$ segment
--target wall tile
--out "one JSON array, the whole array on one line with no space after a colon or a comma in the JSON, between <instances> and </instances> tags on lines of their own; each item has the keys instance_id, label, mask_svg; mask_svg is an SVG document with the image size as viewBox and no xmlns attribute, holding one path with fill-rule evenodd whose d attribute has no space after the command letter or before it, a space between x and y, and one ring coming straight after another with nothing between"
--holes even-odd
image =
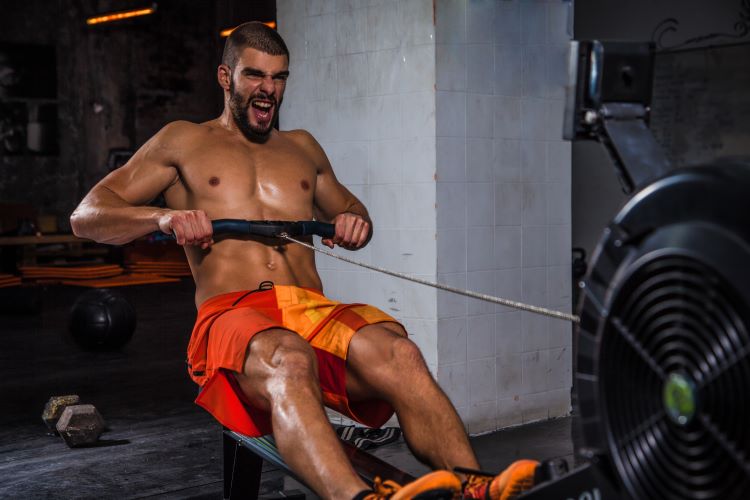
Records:
<instances>
[{"instance_id":1,"label":"wall tile","mask_svg":"<svg viewBox=\"0 0 750 500\"><path fill-rule=\"evenodd\" d=\"M522 362L522 390L524 394L530 394L542 392L547 390L547 373L549 366L549 353L548 349L521 354Z\"/></svg>"},{"instance_id":2,"label":"wall tile","mask_svg":"<svg viewBox=\"0 0 750 500\"><path fill-rule=\"evenodd\" d=\"M436 163L436 138L434 137L419 137L405 140L403 144L403 162L402 177L404 182L409 183L432 183L432 193L433 209L434 209L435 197L434 193L435 189ZM435 220L433 215L432 225L434 226Z\"/></svg>"},{"instance_id":3,"label":"wall tile","mask_svg":"<svg viewBox=\"0 0 750 500\"><path fill-rule=\"evenodd\" d=\"M496 379L497 395L498 399L511 398L515 397L521 394L523 381L523 354L504 354L496 357Z\"/></svg>"},{"instance_id":4,"label":"wall tile","mask_svg":"<svg viewBox=\"0 0 750 500\"><path fill-rule=\"evenodd\" d=\"M563 136L564 106L565 104L563 100L548 100L545 115L545 137L547 140L556 141L562 140Z\"/></svg>"},{"instance_id":5,"label":"wall tile","mask_svg":"<svg viewBox=\"0 0 750 500\"><path fill-rule=\"evenodd\" d=\"M523 228L523 267L541 267L547 265L547 228L544 226L527 226Z\"/></svg>"},{"instance_id":6,"label":"wall tile","mask_svg":"<svg viewBox=\"0 0 750 500\"><path fill-rule=\"evenodd\" d=\"M497 409L497 402L493 400L491 401L470 404L468 410L469 414L468 419L468 433L471 435L479 434L497 430L497 421L496 417Z\"/></svg>"},{"instance_id":7,"label":"wall tile","mask_svg":"<svg viewBox=\"0 0 750 500\"><path fill-rule=\"evenodd\" d=\"M494 163L495 181L501 183L516 183L521 181L520 144L521 140L509 139L494 139Z\"/></svg>"},{"instance_id":8,"label":"wall tile","mask_svg":"<svg viewBox=\"0 0 750 500\"><path fill-rule=\"evenodd\" d=\"M547 305L547 295L546 268L527 268L522 270L522 300L527 303L544 307Z\"/></svg>"},{"instance_id":9,"label":"wall tile","mask_svg":"<svg viewBox=\"0 0 750 500\"><path fill-rule=\"evenodd\" d=\"M395 94L399 91L404 81L405 63L403 60L402 51L398 48L392 48L394 49L380 50L367 53L368 75L368 86L367 90L369 95Z\"/></svg>"},{"instance_id":10,"label":"wall tile","mask_svg":"<svg viewBox=\"0 0 750 500\"><path fill-rule=\"evenodd\" d=\"M570 415L571 410L570 387L566 388L549 391L548 402L549 418L553 418Z\"/></svg>"},{"instance_id":11,"label":"wall tile","mask_svg":"<svg viewBox=\"0 0 750 500\"><path fill-rule=\"evenodd\" d=\"M467 285L469 290L480 293L496 296L495 285L495 277L493 272L481 271L471 271L467 273ZM495 305L489 302L476 299L469 298L468 305L468 316L486 314L490 314L495 312Z\"/></svg>"},{"instance_id":12,"label":"wall tile","mask_svg":"<svg viewBox=\"0 0 750 500\"><path fill-rule=\"evenodd\" d=\"M339 9L336 14L336 50L339 55L345 54L364 53L365 49L367 21L367 9L361 9L356 10L348 9Z\"/></svg>"},{"instance_id":13,"label":"wall tile","mask_svg":"<svg viewBox=\"0 0 750 500\"><path fill-rule=\"evenodd\" d=\"M509 46L499 45L495 47L495 64L494 93L498 95L519 97L523 95L524 71L523 53L520 46Z\"/></svg>"},{"instance_id":14,"label":"wall tile","mask_svg":"<svg viewBox=\"0 0 750 500\"><path fill-rule=\"evenodd\" d=\"M547 223L547 212L546 183L521 183L522 191L522 199L523 215L522 220L524 225L543 225Z\"/></svg>"},{"instance_id":15,"label":"wall tile","mask_svg":"<svg viewBox=\"0 0 750 500\"><path fill-rule=\"evenodd\" d=\"M548 240L548 264L554 266L570 266L572 260L571 225L561 225L559 226L547 226Z\"/></svg>"},{"instance_id":16,"label":"wall tile","mask_svg":"<svg viewBox=\"0 0 750 500\"><path fill-rule=\"evenodd\" d=\"M401 42L402 26L402 21L395 3L387 8L377 7L369 7L367 11L367 19L366 42L365 49L368 51L376 51L395 48L399 46Z\"/></svg>"},{"instance_id":17,"label":"wall tile","mask_svg":"<svg viewBox=\"0 0 750 500\"><path fill-rule=\"evenodd\" d=\"M368 77L368 67L366 54L362 53L351 54L338 56L336 65L338 82L337 87L338 97L342 98L355 97L362 97L367 95Z\"/></svg>"},{"instance_id":18,"label":"wall tile","mask_svg":"<svg viewBox=\"0 0 750 500\"><path fill-rule=\"evenodd\" d=\"M550 393L546 392L541 393L523 395L520 399L522 418L524 424L549 419L549 407Z\"/></svg>"},{"instance_id":19,"label":"wall tile","mask_svg":"<svg viewBox=\"0 0 750 500\"><path fill-rule=\"evenodd\" d=\"M460 407L468 405L468 391L466 362L449 364L441 362L438 368L438 383L452 402L454 406Z\"/></svg>"},{"instance_id":20,"label":"wall tile","mask_svg":"<svg viewBox=\"0 0 750 500\"><path fill-rule=\"evenodd\" d=\"M465 317L467 313L467 307L468 299L464 296L450 292L438 290L437 301L437 314L439 319L461 317ZM466 289L466 272L459 272L461 273L438 274L438 282L455 288Z\"/></svg>"},{"instance_id":21,"label":"wall tile","mask_svg":"<svg viewBox=\"0 0 750 500\"><path fill-rule=\"evenodd\" d=\"M405 301L403 287L404 283L400 280L396 280L389 276L378 273L372 273L367 281L370 294L367 302L393 316L397 319L406 311L412 306ZM387 260L387 256L376 255L373 261L376 265L383 260ZM395 252L398 253L398 247Z\"/></svg>"},{"instance_id":22,"label":"wall tile","mask_svg":"<svg viewBox=\"0 0 750 500\"><path fill-rule=\"evenodd\" d=\"M557 304L570 302L572 294L571 273L571 265L565 266L549 266L547 269L547 285L549 294L548 299L549 303Z\"/></svg>"},{"instance_id":23,"label":"wall tile","mask_svg":"<svg viewBox=\"0 0 750 500\"><path fill-rule=\"evenodd\" d=\"M547 63L548 63L547 52L547 47L542 45L523 46L523 95L527 97L545 98L548 94Z\"/></svg>"},{"instance_id":24,"label":"wall tile","mask_svg":"<svg viewBox=\"0 0 750 500\"><path fill-rule=\"evenodd\" d=\"M467 353L468 361L487 358L491 358L493 365L493 377L487 379L486 383L493 387L494 379L495 336L495 314L489 314L469 317L467 321L468 328L467 349ZM494 399L494 395L489 399Z\"/></svg>"},{"instance_id":25,"label":"wall tile","mask_svg":"<svg viewBox=\"0 0 750 500\"><path fill-rule=\"evenodd\" d=\"M572 222L571 189L569 184L548 183L546 186L547 210L547 222L550 224L569 224Z\"/></svg>"},{"instance_id":26,"label":"wall tile","mask_svg":"<svg viewBox=\"0 0 750 500\"><path fill-rule=\"evenodd\" d=\"M399 184L402 180L403 154L403 145L406 141L402 139L374 141L369 143L369 163L370 181L373 184Z\"/></svg>"},{"instance_id":27,"label":"wall tile","mask_svg":"<svg viewBox=\"0 0 750 500\"><path fill-rule=\"evenodd\" d=\"M401 238L401 252L403 263L402 268L413 274L432 275L434 280L436 254L435 233L434 229L413 229L406 232Z\"/></svg>"},{"instance_id":28,"label":"wall tile","mask_svg":"<svg viewBox=\"0 0 750 500\"><path fill-rule=\"evenodd\" d=\"M436 162L438 182L466 181L466 138L456 137L436 137Z\"/></svg>"},{"instance_id":29,"label":"wall tile","mask_svg":"<svg viewBox=\"0 0 750 500\"><path fill-rule=\"evenodd\" d=\"M521 406L519 397L511 397L497 400L497 428L500 429L520 424L522 420Z\"/></svg>"},{"instance_id":30,"label":"wall tile","mask_svg":"<svg viewBox=\"0 0 750 500\"><path fill-rule=\"evenodd\" d=\"M543 140L547 138L547 124L549 101L536 98L524 98L520 100L521 126L521 138L529 140ZM562 125L562 118L558 124Z\"/></svg>"},{"instance_id":31,"label":"wall tile","mask_svg":"<svg viewBox=\"0 0 750 500\"><path fill-rule=\"evenodd\" d=\"M569 184L571 183L571 162L572 158L571 143L567 141L547 141L547 171L546 180L550 182Z\"/></svg>"},{"instance_id":32,"label":"wall tile","mask_svg":"<svg viewBox=\"0 0 750 500\"><path fill-rule=\"evenodd\" d=\"M521 42L521 21L520 2L498 2L495 20L495 43L502 45L519 45Z\"/></svg>"},{"instance_id":33,"label":"wall tile","mask_svg":"<svg viewBox=\"0 0 750 500\"><path fill-rule=\"evenodd\" d=\"M320 112L326 112L337 118L338 122L334 124L330 134L337 140L352 141L363 141L368 139L371 132L369 125L363 117L366 117L369 111L367 98L358 97L354 98L341 98L336 101L335 107L339 112L336 114L330 113L331 103L326 101L316 104ZM314 118L318 118L317 114Z\"/></svg>"},{"instance_id":34,"label":"wall tile","mask_svg":"<svg viewBox=\"0 0 750 500\"><path fill-rule=\"evenodd\" d=\"M501 139L520 139L522 135L522 129L521 110L521 99L513 97L495 96L495 103L494 137Z\"/></svg>"},{"instance_id":35,"label":"wall tile","mask_svg":"<svg viewBox=\"0 0 750 500\"><path fill-rule=\"evenodd\" d=\"M467 90L473 93L490 95L494 92L495 60L495 53L494 45L490 43L483 44L474 44L466 46L467 65Z\"/></svg>"},{"instance_id":36,"label":"wall tile","mask_svg":"<svg viewBox=\"0 0 750 500\"><path fill-rule=\"evenodd\" d=\"M439 229L437 239L437 272L442 274L445 273L466 272L467 268L467 228L458 228L456 229ZM462 286L465 287L465 280Z\"/></svg>"},{"instance_id":37,"label":"wall tile","mask_svg":"<svg viewBox=\"0 0 750 500\"><path fill-rule=\"evenodd\" d=\"M436 124L435 103L435 94L431 89L430 91L407 93L400 96L401 100L400 109L402 115L403 133L404 138L419 137L434 137Z\"/></svg>"},{"instance_id":38,"label":"wall tile","mask_svg":"<svg viewBox=\"0 0 750 500\"><path fill-rule=\"evenodd\" d=\"M398 12L402 25L402 32L404 36L403 42L408 45L429 44L434 44L435 38L434 13L432 0L411 0L398 2Z\"/></svg>"},{"instance_id":39,"label":"wall tile","mask_svg":"<svg viewBox=\"0 0 750 500\"><path fill-rule=\"evenodd\" d=\"M520 153L522 181L527 182L544 182L546 178L547 166L547 150L545 141L533 140L522 140L520 143Z\"/></svg>"},{"instance_id":40,"label":"wall tile","mask_svg":"<svg viewBox=\"0 0 750 500\"><path fill-rule=\"evenodd\" d=\"M462 44L439 44L435 47L436 53L436 89L447 91L465 91L467 87L467 71L466 46Z\"/></svg>"},{"instance_id":41,"label":"wall tile","mask_svg":"<svg viewBox=\"0 0 750 500\"><path fill-rule=\"evenodd\" d=\"M467 257L467 265L469 271L491 271L495 269L494 250L493 245L494 241L493 226L486 227L468 227Z\"/></svg>"},{"instance_id":42,"label":"wall tile","mask_svg":"<svg viewBox=\"0 0 750 500\"><path fill-rule=\"evenodd\" d=\"M570 348L572 345L573 332L574 328L570 322L559 320L553 320L549 322L549 348L561 348L563 347ZM571 309L570 302L563 305L551 305L557 310L570 313Z\"/></svg>"},{"instance_id":43,"label":"wall tile","mask_svg":"<svg viewBox=\"0 0 750 500\"><path fill-rule=\"evenodd\" d=\"M518 268L522 267L522 244L523 238L521 226L497 226L494 231L494 243L495 263L497 269Z\"/></svg>"},{"instance_id":44,"label":"wall tile","mask_svg":"<svg viewBox=\"0 0 750 500\"><path fill-rule=\"evenodd\" d=\"M375 228L392 229L400 228L400 218L402 202L400 186L395 184L385 184L381 185L372 185L370 192L370 214Z\"/></svg>"},{"instance_id":45,"label":"wall tile","mask_svg":"<svg viewBox=\"0 0 750 500\"><path fill-rule=\"evenodd\" d=\"M436 96L436 101L437 137L466 137L466 94L459 92L453 92L437 91Z\"/></svg>"},{"instance_id":46,"label":"wall tile","mask_svg":"<svg viewBox=\"0 0 750 500\"><path fill-rule=\"evenodd\" d=\"M496 313L495 318L495 352L497 356L512 354L520 354L522 351L521 313L520 310L515 312L510 312Z\"/></svg>"},{"instance_id":47,"label":"wall tile","mask_svg":"<svg viewBox=\"0 0 750 500\"><path fill-rule=\"evenodd\" d=\"M486 227L494 225L494 186L491 182L479 183L472 182L466 184L467 194L467 219L466 223L468 227L477 226L484 226L489 238L492 238L492 229ZM489 256L493 253L490 251Z\"/></svg>"},{"instance_id":48,"label":"wall tile","mask_svg":"<svg viewBox=\"0 0 750 500\"><path fill-rule=\"evenodd\" d=\"M336 0L306 0L306 12L308 17L313 16L324 14L330 14L334 12L336 7Z\"/></svg>"},{"instance_id":49,"label":"wall tile","mask_svg":"<svg viewBox=\"0 0 750 500\"><path fill-rule=\"evenodd\" d=\"M401 96L397 95L387 95L383 96L367 97L367 113L370 129L370 137L373 139L397 139L403 136L402 118L400 112L401 100Z\"/></svg>"},{"instance_id":50,"label":"wall tile","mask_svg":"<svg viewBox=\"0 0 750 500\"><path fill-rule=\"evenodd\" d=\"M435 23L436 41L440 44L463 44L466 40L466 24L465 20L466 12L466 2L458 2L454 0L436 0L435 5Z\"/></svg>"},{"instance_id":51,"label":"wall tile","mask_svg":"<svg viewBox=\"0 0 750 500\"><path fill-rule=\"evenodd\" d=\"M307 40L307 58L315 60L327 57L332 57L336 55L336 28L335 15L331 14L307 17L305 29Z\"/></svg>"},{"instance_id":52,"label":"wall tile","mask_svg":"<svg viewBox=\"0 0 750 500\"><path fill-rule=\"evenodd\" d=\"M469 402L472 404L496 400L496 391L493 382L495 379L495 357L472 360L468 361Z\"/></svg>"},{"instance_id":53,"label":"wall tile","mask_svg":"<svg viewBox=\"0 0 750 500\"><path fill-rule=\"evenodd\" d=\"M546 44L546 5L541 2L521 2L521 39L522 43L527 45L536 44Z\"/></svg>"},{"instance_id":54,"label":"wall tile","mask_svg":"<svg viewBox=\"0 0 750 500\"><path fill-rule=\"evenodd\" d=\"M549 350L549 359L548 380L547 385L548 389L559 389L570 388L572 381L572 354L570 348L557 348Z\"/></svg>"},{"instance_id":55,"label":"wall tile","mask_svg":"<svg viewBox=\"0 0 750 500\"><path fill-rule=\"evenodd\" d=\"M566 95L566 88L568 76L569 47L567 41L565 44L548 46L546 52L545 57L547 61L547 74L548 90L547 97L558 100L564 100Z\"/></svg>"},{"instance_id":56,"label":"wall tile","mask_svg":"<svg viewBox=\"0 0 750 500\"><path fill-rule=\"evenodd\" d=\"M521 269L503 269L495 272L495 277L497 296L507 299L517 301L521 301L523 296L522 291L522 278L523 274ZM502 306L498 306L498 312L512 312L518 310Z\"/></svg>"},{"instance_id":57,"label":"wall tile","mask_svg":"<svg viewBox=\"0 0 750 500\"><path fill-rule=\"evenodd\" d=\"M416 283L407 282L403 284L403 298L405 303L409 305L408 310L401 311L402 316L410 318L436 318L437 296L436 290ZM421 279L434 280L435 276L431 275L413 274Z\"/></svg>"},{"instance_id":58,"label":"wall tile","mask_svg":"<svg viewBox=\"0 0 750 500\"><path fill-rule=\"evenodd\" d=\"M403 75L403 79L400 83L399 88L399 92L407 92L430 91L434 90L436 82L435 65L435 45L420 45L406 47L401 50L401 55L404 66Z\"/></svg>"},{"instance_id":59,"label":"wall tile","mask_svg":"<svg viewBox=\"0 0 750 500\"><path fill-rule=\"evenodd\" d=\"M467 136L475 138L492 138L494 133L494 111L493 107L494 99L492 95L472 94L467 94Z\"/></svg>"},{"instance_id":60,"label":"wall tile","mask_svg":"<svg viewBox=\"0 0 750 500\"><path fill-rule=\"evenodd\" d=\"M428 365L437 365L437 321L434 319L405 319L404 325L411 340L417 344Z\"/></svg>"},{"instance_id":61,"label":"wall tile","mask_svg":"<svg viewBox=\"0 0 750 500\"><path fill-rule=\"evenodd\" d=\"M462 183L451 183L437 182L437 228L465 227L467 210L466 185Z\"/></svg>"},{"instance_id":62,"label":"wall tile","mask_svg":"<svg viewBox=\"0 0 750 500\"><path fill-rule=\"evenodd\" d=\"M346 185L359 184L366 184L368 181L368 143L364 142L340 142L336 143L332 143L324 148L329 158L330 162L339 181Z\"/></svg>"},{"instance_id":63,"label":"wall tile","mask_svg":"<svg viewBox=\"0 0 750 500\"><path fill-rule=\"evenodd\" d=\"M494 39L494 34L495 2L492 0L476 0L466 3L466 38L468 43L491 43Z\"/></svg>"},{"instance_id":64,"label":"wall tile","mask_svg":"<svg viewBox=\"0 0 750 500\"><path fill-rule=\"evenodd\" d=\"M520 225L524 220L525 200L523 184L504 183L495 185L495 221L496 225Z\"/></svg>"},{"instance_id":65,"label":"wall tile","mask_svg":"<svg viewBox=\"0 0 750 500\"><path fill-rule=\"evenodd\" d=\"M467 176L467 180L471 182L486 182L490 187L494 177L494 157L494 142L492 139L472 138L468 138L466 142L467 146L466 154ZM490 202L492 199L492 194L490 193Z\"/></svg>"},{"instance_id":66,"label":"wall tile","mask_svg":"<svg viewBox=\"0 0 750 500\"><path fill-rule=\"evenodd\" d=\"M523 311L521 314L521 335L522 343L521 347L523 352L532 352L549 349L549 323L552 320L544 316Z\"/></svg>"},{"instance_id":67,"label":"wall tile","mask_svg":"<svg viewBox=\"0 0 750 500\"><path fill-rule=\"evenodd\" d=\"M573 15L572 9L573 7L573 2L549 2L547 6L547 44L564 44L570 41L571 37L568 33L568 26L569 16Z\"/></svg>"},{"instance_id":68,"label":"wall tile","mask_svg":"<svg viewBox=\"0 0 750 500\"><path fill-rule=\"evenodd\" d=\"M440 364L466 363L467 349L467 329L466 318L442 318L438 320L438 358Z\"/></svg>"}]
</instances>

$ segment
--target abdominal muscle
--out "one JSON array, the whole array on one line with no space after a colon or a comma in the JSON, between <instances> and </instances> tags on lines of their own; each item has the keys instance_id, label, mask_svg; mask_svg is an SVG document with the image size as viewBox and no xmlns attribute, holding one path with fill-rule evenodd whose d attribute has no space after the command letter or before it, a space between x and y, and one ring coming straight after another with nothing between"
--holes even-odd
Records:
<instances>
[{"instance_id":1,"label":"abdominal muscle","mask_svg":"<svg viewBox=\"0 0 750 500\"><path fill-rule=\"evenodd\" d=\"M267 244L256 241L227 239L216 242L209 250L202 250L197 247L186 247L186 252L196 285L196 294L195 299L198 306L206 300L217 295L231 292L257 289L262 281L270 281L277 285L289 285L312 288L322 290L321 280L315 267L314 252L292 243L280 245Z\"/></svg>"}]
</instances>

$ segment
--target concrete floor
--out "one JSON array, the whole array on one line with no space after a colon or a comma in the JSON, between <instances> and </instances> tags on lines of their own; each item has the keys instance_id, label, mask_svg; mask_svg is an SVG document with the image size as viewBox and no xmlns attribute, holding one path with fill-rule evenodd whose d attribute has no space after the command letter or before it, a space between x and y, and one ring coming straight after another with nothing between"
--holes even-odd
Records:
<instances>
[{"instance_id":1,"label":"concrete floor","mask_svg":"<svg viewBox=\"0 0 750 500\"><path fill-rule=\"evenodd\" d=\"M50 287L43 292L43 309L39 315L0 315L2 347L0 361L0 498L101 498L222 499L221 429L208 414L192 403L197 390L186 374L185 351L195 314L192 283L120 288L138 310L138 325L134 339L119 353L84 353L65 338L69 308L83 289L68 287ZM519 457L537 458L572 457L569 419L559 419L472 438L483 469L498 470ZM79 394L83 402L95 404L107 422L107 430L96 447L70 450L59 437L49 435L39 416L50 395ZM402 440L375 450L375 454L414 475L428 470L411 456ZM278 497L277 490L297 487L270 467L264 474L262 492L267 498Z\"/></svg>"}]
</instances>

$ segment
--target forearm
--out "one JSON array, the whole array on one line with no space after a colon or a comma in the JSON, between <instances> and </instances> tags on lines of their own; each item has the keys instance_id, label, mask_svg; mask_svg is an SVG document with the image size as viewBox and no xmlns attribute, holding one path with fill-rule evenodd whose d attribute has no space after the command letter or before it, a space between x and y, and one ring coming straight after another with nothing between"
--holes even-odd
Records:
<instances>
[{"instance_id":1,"label":"forearm","mask_svg":"<svg viewBox=\"0 0 750 500\"><path fill-rule=\"evenodd\" d=\"M143 206L133 206L107 189L99 187L88 194L72 214L70 220L73 233L77 236L93 240L102 243L119 245L127 243L139 237L159 230L159 220L168 210L155 207Z\"/></svg>"}]
</instances>

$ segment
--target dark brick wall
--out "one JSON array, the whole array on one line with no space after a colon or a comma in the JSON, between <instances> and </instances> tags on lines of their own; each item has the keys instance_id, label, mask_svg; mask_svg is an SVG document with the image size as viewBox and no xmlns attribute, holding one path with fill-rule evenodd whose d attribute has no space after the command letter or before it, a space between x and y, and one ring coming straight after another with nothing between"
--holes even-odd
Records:
<instances>
[{"instance_id":1,"label":"dark brick wall","mask_svg":"<svg viewBox=\"0 0 750 500\"><path fill-rule=\"evenodd\" d=\"M59 153L54 155L0 155L0 202L26 202L34 204L38 212L56 214L63 228L67 223L67 217L87 190L107 173L106 162L110 148L137 148L165 124L176 119L203 121L216 117L221 109L221 97L215 76L222 41L218 36L215 2L208 1L160 0L156 15L98 28L86 27L85 18L96 13L131 6L134 2L69 0L5 0L0 17L0 43L35 43L55 46L57 60L57 83Z\"/></svg>"}]
</instances>

